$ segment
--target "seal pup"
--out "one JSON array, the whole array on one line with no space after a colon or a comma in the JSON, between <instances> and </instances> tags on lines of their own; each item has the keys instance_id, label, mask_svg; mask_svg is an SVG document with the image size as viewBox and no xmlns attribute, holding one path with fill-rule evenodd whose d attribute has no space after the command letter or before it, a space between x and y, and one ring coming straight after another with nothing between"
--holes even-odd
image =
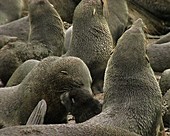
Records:
<instances>
[{"instance_id":1,"label":"seal pup","mask_svg":"<svg viewBox=\"0 0 170 136\"><path fill-rule=\"evenodd\" d=\"M65 107L61 102L60 97L63 93L70 92L74 89L78 91L86 91L83 93L92 95L91 86L92 79L91 78L90 73L85 63L81 59L74 57L63 57L51 56L44 59L35 66L19 85L11 87L0 88L0 124L5 127L10 126L27 124L26 123L29 117L35 107L40 100L44 99L46 101L48 108L44 120L44 124L49 124L66 123L68 119L66 118L68 113Z\"/></svg>"},{"instance_id":2,"label":"seal pup","mask_svg":"<svg viewBox=\"0 0 170 136\"><path fill-rule=\"evenodd\" d=\"M26 61L19 66L14 72L8 81L6 85L6 87L14 86L20 84L22 81L31 70L37 65L40 61L32 59L30 59Z\"/></svg>"},{"instance_id":3,"label":"seal pup","mask_svg":"<svg viewBox=\"0 0 170 136\"><path fill-rule=\"evenodd\" d=\"M75 120L76 123L80 123L85 121L100 113L102 110L102 104L96 99L94 99L92 95L85 93L88 91L78 88L77 90L75 87L75 89L69 92L64 93L60 96L61 102L66 108L68 112L74 116Z\"/></svg>"},{"instance_id":4,"label":"seal pup","mask_svg":"<svg viewBox=\"0 0 170 136\"><path fill-rule=\"evenodd\" d=\"M22 10L24 6L23 0L7 0L3 1L5 0L0 0L0 25L5 24L14 20L16 20L20 18L22 13Z\"/></svg>"},{"instance_id":5,"label":"seal pup","mask_svg":"<svg viewBox=\"0 0 170 136\"><path fill-rule=\"evenodd\" d=\"M152 69L156 72L163 72L165 70L170 68L170 55L169 57L170 49L170 42L166 42L168 43L157 44L155 43L147 45L147 54L150 60L150 62Z\"/></svg>"},{"instance_id":6,"label":"seal pup","mask_svg":"<svg viewBox=\"0 0 170 136\"><path fill-rule=\"evenodd\" d=\"M78 57L84 61L90 70L93 81L93 85L92 86L94 89L100 80L103 80L104 73L107 63L107 62L114 47L114 46L110 30L109 29L107 22L103 14L104 6L104 1L98 0L82 0L75 9L73 19L73 26L72 39L71 44L68 50L64 56L74 56ZM102 87L99 88L101 89L96 91L102 91Z\"/></svg>"},{"instance_id":7,"label":"seal pup","mask_svg":"<svg viewBox=\"0 0 170 136\"><path fill-rule=\"evenodd\" d=\"M58 13L57 12L49 2L48 0L30 0L29 3L29 14L30 30L28 42L23 42L19 41L10 43L3 47L0 51L0 78L5 85L9 79L18 66L19 66L25 61L29 59L35 59L40 60L48 56L52 55L61 56L63 51L64 43L64 30L63 23Z\"/></svg>"}]
</instances>

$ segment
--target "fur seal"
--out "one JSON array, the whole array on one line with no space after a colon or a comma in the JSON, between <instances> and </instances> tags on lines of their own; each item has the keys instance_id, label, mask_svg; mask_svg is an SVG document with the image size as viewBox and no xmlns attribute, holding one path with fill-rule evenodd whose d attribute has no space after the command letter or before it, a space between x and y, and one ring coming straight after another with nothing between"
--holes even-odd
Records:
<instances>
[{"instance_id":1,"label":"fur seal","mask_svg":"<svg viewBox=\"0 0 170 136\"><path fill-rule=\"evenodd\" d=\"M0 124L5 127L9 126L26 124L27 121L31 113L39 101L43 99L46 101L48 108L44 119L44 123L47 124L66 123L67 121L66 116L68 113L65 107L61 102L60 97L63 93L67 92L71 92L73 90L82 91L86 94L92 94L91 88L91 84L92 80L88 69L86 65L81 59L74 57L63 57L51 56L44 59L35 66L19 85L11 87L0 88Z\"/></svg>"},{"instance_id":2,"label":"fur seal","mask_svg":"<svg viewBox=\"0 0 170 136\"><path fill-rule=\"evenodd\" d=\"M135 132L144 135L156 135L157 131L157 126L160 122L161 114L161 94L160 89L156 80L154 76L151 68L146 57L146 52L144 47L145 41L144 35L142 31L140 26L141 20L137 20L139 24L134 24L130 29L126 31L118 41L118 43L113 53L109 59L105 75L104 84L104 92L105 94L103 108L101 113L92 118L85 122L77 124L63 125L64 124L57 125L53 125L25 126L11 127L9 128L1 129L0 132L1 133L7 136L11 134L17 135L24 134L28 135L28 133L33 135L37 132L43 135L47 135L48 134L53 136L57 134L61 136L65 136L66 135L70 136L77 135L81 136L85 135L94 136L128 136L139 135L131 132ZM138 85L139 85L145 89L140 90ZM138 70L139 74L135 73L136 75L134 78L134 72L137 72ZM147 81L147 82L151 80L151 84L144 82ZM136 82L128 82L133 79ZM144 79L139 81L140 76ZM142 96L146 93L146 97ZM115 89L111 87L114 85ZM140 107L138 104L141 102ZM134 53L130 53L131 50ZM150 99L155 101L150 101ZM152 88L152 90L149 89Z\"/></svg>"},{"instance_id":3,"label":"fur seal","mask_svg":"<svg viewBox=\"0 0 170 136\"><path fill-rule=\"evenodd\" d=\"M93 136L141 136L136 134L120 128L113 127L113 128L100 125L102 124L94 125L91 124L83 125L81 123L75 125L71 124L63 125L65 124L51 125L37 125L21 126L7 127L9 128L0 129L0 134L3 136L16 136L21 135L28 136L32 135L33 136L39 136L37 135L45 136L49 135L50 136L86 136L84 135Z\"/></svg>"},{"instance_id":4,"label":"fur seal","mask_svg":"<svg viewBox=\"0 0 170 136\"><path fill-rule=\"evenodd\" d=\"M22 11L22 10L24 6L23 0L1 0L0 3L0 25L5 24L14 20L16 20L21 17Z\"/></svg>"},{"instance_id":5,"label":"fur seal","mask_svg":"<svg viewBox=\"0 0 170 136\"><path fill-rule=\"evenodd\" d=\"M170 29L170 14L169 16L170 10L170 4L169 0L163 0L165 1L157 0L128 0L129 14L132 22L138 18L142 18L146 25L148 29L147 32L148 33L152 35L160 35L168 33Z\"/></svg>"},{"instance_id":6,"label":"fur seal","mask_svg":"<svg viewBox=\"0 0 170 136\"><path fill-rule=\"evenodd\" d=\"M27 41L28 41L29 27L29 17L27 16L25 17L23 17L19 19L8 23L0 26L0 35L4 35L17 37L18 40Z\"/></svg>"},{"instance_id":7,"label":"fur seal","mask_svg":"<svg viewBox=\"0 0 170 136\"><path fill-rule=\"evenodd\" d=\"M76 123L80 123L85 121L100 113L102 109L102 106L99 101L93 98L91 94L87 94L86 92L87 92L86 90L78 88L77 90L75 87L75 89L69 92L67 92L61 95L60 97L62 104L66 107L67 111L75 117L75 121Z\"/></svg>"},{"instance_id":8,"label":"fur seal","mask_svg":"<svg viewBox=\"0 0 170 136\"><path fill-rule=\"evenodd\" d=\"M0 78L4 84L6 84L8 80L17 67L23 63L25 61L29 59L35 59L40 60L48 56L52 55L61 56L63 51L64 43L64 30L63 23L59 15L55 9L51 5L48 0L30 0L29 3L29 14L30 28L30 32L28 42L22 42L18 41L16 42L10 43L2 48L1 47L0 54Z\"/></svg>"},{"instance_id":9,"label":"fur seal","mask_svg":"<svg viewBox=\"0 0 170 136\"><path fill-rule=\"evenodd\" d=\"M107 63L107 62L114 47L112 37L106 20L103 14L104 6L104 5L103 1L99 0L82 0L75 9L73 19L73 28L71 45L66 53L65 56L74 56L78 57L84 61L90 70L93 81L93 89L96 84L97 84L99 80L103 80L104 73ZM102 89L101 89L97 91L102 91Z\"/></svg>"},{"instance_id":10,"label":"fur seal","mask_svg":"<svg viewBox=\"0 0 170 136\"><path fill-rule=\"evenodd\" d=\"M37 65L40 61L32 59L28 60L21 64L14 72L8 81L6 85L6 87L14 86L20 84L22 81L31 70Z\"/></svg>"},{"instance_id":11,"label":"fur seal","mask_svg":"<svg viewBox=\"0 0 170 136\"><path fill-rule=\"evenodd\" d=\"M170 69L166 69L162 74L160 79L159 82L160 87L163 95L167 92L168 89L169 91L170 87Z\"/></svg>"},{"instance_id":12,"label":"fur seal","mask_svg":"<svg viewBox=\"0 0 170 136\"><path fill-rule=\"evenodd\" d=\"M169 4L170 6L170 1L168 0L163 0L165 1L159 0L149 0L151 1L143 0L127 0L131 2L131 3L135 3L133 4L138 5L144 9L148 11L152 14L164 20L170 20L170 9Z\"/></svg>"},{"instance_id":13,"label":"fur seal","mask_svg":"<svg viewBox=\"0 0 170 136\"><path fill-rule=\"evenodd\" d=\"M150 45L150 43L147 47L147 54L150 60L150 62L152 69L156 72L163 72L165 70L170 68L170 55L169 57L170 49L170 42L166 42L168 43L158 44L156 44L154 43Z\"/></svg>"},{"instance_id":14,"label":"fur seal","mask_svg":"<svg viewBox=\"0 0 170 136\"><path fill-rule=\"evenodd\" d=\"M110 59L109 59L105 74L104 87L103 89L105 93L103 106L103 110L108 112L108 114L113 116L114 123L112 121L112 126L120 127L144 136L149 135L155 136L158 135L160 127L162 127L161 105L162 99L161 91L152 69L151 69L148 58L146 54L146 48L145 50L146 41L144 33L142 29L144 27L143 20L139 19L135 21L131 28L126 31L118 41L117 46L116 46Z\"/></svg>"},{"instance_id":15,"label":"fur seal","mask_svg":"<svg viewBox=\"0 0 170 136\"><path fill-rule=\"evenodd\" d=\"M124 32L125 31L128 24L128 9L126 0L118 0L120 1L114 0L103 0L104 2L104 6L106 6L104 10L104 15L108 23L113 39L114 44L116 44L117 41Z\"/></svg>"},{"instance_id":16,"label":"fur seal","mask_svg":"<svg viewBox=\"0 0 170 136\"><path fill-rule=\"evenodd\" d=\"M98 115L92 118L85 122L77 124L69 124L65 125L61 124L55 125L51 125L25 126L10 127L3 129L0 130L0 133L6 135L7 136L11 134L16 135L25 134L23 135L28 135L28 133L34 135L38 132L37 135L39 134L44 135L56 135L64 136L66 135L71 136L76 135L81 136L85 135L94 136L118 136L116 135L123 136L133 136L138 135L131 132L115 125L113 125L117 119L115 119L115 116L119 114L115 114L114 107L116 100L114 103L112 99L109 98L115 97L113 95L113 90L108 90L111 94L110 97L105 97L103 111ZM112 54L111 59L114 59L113 55L115 55L115 52L119 52L120 56L123 50L126 54L126 52L130 45L131 46L133 45L129 44L127 45L127 41L123 43L119 41L117 46L116 46L114 54ZM124 118L122 119L121 116L125 111L124 111L119 115L118 119L120 119L121 117L121 123L126 122L126 120L135 118L136 114L131 115L134 117L130 118ZM108 63L108 65L106 73L107 76L108 72L108 69L112 70L114 66L114 64L111 68ZM108 83L112 84L108 79L107 77L105 81L105 85ZM127 36L123 36L121 40L123 40L127 38ZM134 124L131 123L132 129L135 124L137 123L134 122ZM132 34L130 36L129 33L125 34L133 38ZM126 97L120 97L126 101ZM117 65L119 64L120 60L117 60ZM126 47L124 50L120 47ZM106 94L107 96L109 92L108 93L106 89ZM147 109L144 105L144 109L145 113L147 110L145 112L145 107ZM137 52L136 55L140 55ZM129 63L133 63L131 62L129 59ZM144 43L140 45L143 45L144 47ZM143 58L147 61L145 57ZM132 30L131 34L133 32L134 31ZM130 55L134 55L132 54L127 54ZM126 77L125 75L122 77ZM128 114L129 116L132 114ZM140 42L138 43L141 43L141 39ZM138 36L140 36L139 33ZM127 47L125 45L129 46ZM111 61L112 60L108 61L111 62ZM133 46L134 47L135 43ZM120 50L118 49L121 48ZM144 52L143 53L146 55Z\"/></svg>"}]
</instances>

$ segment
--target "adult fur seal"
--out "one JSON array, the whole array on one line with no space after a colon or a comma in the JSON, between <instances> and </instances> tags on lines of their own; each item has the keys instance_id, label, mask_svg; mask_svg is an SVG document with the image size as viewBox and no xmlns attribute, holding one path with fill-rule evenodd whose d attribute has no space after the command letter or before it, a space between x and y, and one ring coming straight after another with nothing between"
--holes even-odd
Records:
<instances>
[{"instance_id":1,"label":"adult fur seal","mask_svg":"<svg viewBox=\"0 0 170 136\"><path fill-rule=\"evenodd\" d=\"M106 20L103 14L104 6L104 5L103 1L99 0L82 0L78 5L75 10L73 18L73 28L71 45L65 55L66 56L75 56L80 58L85 62L89 69L91 73L93 81L93 87L98 81L99 80L103 80L104 73L110 54L114 47L112 37Z\"/></svg>"},{"instance_id":2,"label":"adult fur seal","mask_svg":"<svg viewBox=\"0 0 170 136\"><path fill-rule=\"evenodd\" d=\"M0 25L10 22L14 20L16 20L21 17L22 11L22 10L24 6L23 0L7 0L3 1L5 0L0 0Z\"/></svg>"},{"instance_id":3,"label":"adult fur seal","mask_svg":"<svg viewBox=\"0 0 170 136\"><path fill-rule=\"evenodd\" d=\"M0 123L3 127L17 125L25 124L29 117L31 113L39 101L43 99L46 101L48 108L44 120L44 124L65 123L68 122L66 116L68 113L65 107L61 102L60 97L63 93L67 92L71 92L72 90L83 91L88 94L92 94L91 88L91 84L92 80L88 69L84 62L78 58L74 57L62 57L52 56L44 59L36 66L35 66L19 85L11 87L1 88L0 91Z\"/></svg>"},{"instance_id":4,"label":"adult fur seal","mask_svg":"<svg viewBox=\"0 0 170 136\"><path fill-rule=\"evenodd\" d=\"M61 56L62 54L63 49L64 45L64 30L63 23L59 15L55 9L51 5L48 0L30 0L29 3L29 9L30 29L29 40L27 43L18 41L16 42L10 43L2 48L1 47L0 54L0 78L4 84L6 84L8 80L17 67L23 63L25 61L29 59L35 59L40 60L48 56L52 55Z\"/></svg>"},{"instance_id":5,"label":"adult fur seal","mask_svg":"<svg viewBox=\"0 0 170 136\"><path fill-rule=\"evenodd\" d=\"M158 17L159 18L163 19L164 20L170 20L170 9L169 4L170 6L170 1L168 0L163 0L165 1L159 0L149 0L151 1L143 0L127 0L130 1L132 3L133 3L140 6L144 9L148 11L152 14Z\"/></svg>"},{"instance_id":6,"label":"adult fur seal","mask_svg":"<svg viewBox=\"0 0 170 136\"><path fill-rule=\"evenodd\" d=\"M138 18L140 18L139 17L143 19L147 27L148 28L147 33L154 35L160 35L165 34L170 31L170 1L168 0L163 0L165 1L159 0L127 0L128 2L129 11L132 22Z\"/></svg>"},{"instance_id":7,"label":"adult fur seal","mask_svg":"<svg viewBox=\"0 0 170 136\"><path fill-rule=\"evenodd\" d=\"M143 32L140 25L141 25L142 21L138 20L137 24L134 24L131 29L127 30L118 41L118 43L108 63L105 76L104 84L104 88L105 94L103 107L102 112L98 115L85 122L78 124L62 125L54 125L26 126L21 126L8 128L0 130L0 133L7 136L11 134L16 135L24 134L27 135L42 134L40 135L44 136L48 134L53 136L57 134L61 136L65 136L66 135L71 136L75 135L82 136L86 135L93 136L129 136L138 135L131 132L139 133L144 136L155 136L159 127L158 127L161 121L161 92L152 70L148 62L144 46L145 44L145 40ZM139 91L139 85L143 89ZM130 52L133 51L133 53Z\"/></svg>"},{"instance_id":8,"label":"adult fur seal","mask_svg":"<svg viewBox=\"0 0 170 136\"><path fill-rule=\"evenodd\" d=\"M162 100L161 93L158 83L150 66L148 58L147 58L145 46L146 42L145 36L142 28L144 25L142 20L138 19L132 26L129 30L126 31L118 41L118 43L108 63L105 76L104 86L105 96L104 100L103 109L108 110L109 113L113 115L114 122L113 125L120 127L139 134L145 136L150 135L154 136L159 134L160 125L162 128L161 104Z\"/></svg>"}]
</instances>

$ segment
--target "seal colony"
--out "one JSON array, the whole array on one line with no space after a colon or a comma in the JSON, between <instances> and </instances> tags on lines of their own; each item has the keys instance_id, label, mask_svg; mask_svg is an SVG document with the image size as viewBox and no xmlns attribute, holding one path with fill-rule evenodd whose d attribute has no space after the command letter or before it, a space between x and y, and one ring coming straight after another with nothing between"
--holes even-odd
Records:
<instances>
[{"instance_id":1,"label":"seal colony","mask_svg":"<svg viewBox=\"0 0 170 136\"><path fill-rule=\"evenodd\" d=\"M52 55L61 56L63 51L64 45L64 30L63 23L58 13L57 12L50 3L46 0L30 0L29 3L29 12L30 30L28 42L22 42L18 41L16 42L10 43L3 47L0 51L0 78L5 85L9 79L18 66L19 66L25 61L29 59L35 59L40 60L44 58Z\"/></svg>"},{"instance_id":2,"label":"seal colony","mask_svg":"<svg viewBox=\"0 0 170 136\"><path fill-rule=\"evenodd\" d=\"M76 135L81 136L85 135L94 136L96 135L101 136L118 136L116 135L123 136L134 136L139 134L144 136L151 135L158 135L161 130L162 123L161 110L161 92L146 55L145 42L145 37L142 29L143 23L141 19L138 19L130 29L126 31L118 41L118 43L109 59L105 75L104 84L104 90L105 94L103 108L101 113L85 122L77 124L60 125L45 125L23 126L18 126L5 128L0 130L0 134L7 136L13 134L14 136L23 134L27 136L28 135L35 135L41 134L42 136L49 135L71 136ZM135 37L135 41L133 40Z\"/></svg>"},{"instance_id":3,"label":"seal colony","mask_svg":"<svg viewBox=\"0 0 170 136\"><path fill-rule=\"evenodd\" d=\"M66 106L71 109L80 103L88 103L92 105L93 110L89 110L89 106L85 105L83 110L77 111L78 115L74 116L79 119L79 117L86 120L93 116L101 112L101 106L97 100L93 101L91 87L90 89L92 80L88 69L84 62L78 58L74 57L63 57L51 56L44 59L35 66L19 85L11 87L0 88L0 126L7 127L7 126L20 125L26 124L29 117L35 107L39 101L43 99L46 101L48 108L45 115L44 122L46 124L67 123L67 116L68 112L66 108L61 101L66 99L60 99L63 93L69 93L70 102L72 99L75 105L72 106L72 102L70 107ZM80 93L80 97L84 97L84 99L78 98ZM84 113L87 108L88 113ZM86 100L86 95L89 97ZM83 112L81 116L81 111Z\"/></svg>"}]
</instances>

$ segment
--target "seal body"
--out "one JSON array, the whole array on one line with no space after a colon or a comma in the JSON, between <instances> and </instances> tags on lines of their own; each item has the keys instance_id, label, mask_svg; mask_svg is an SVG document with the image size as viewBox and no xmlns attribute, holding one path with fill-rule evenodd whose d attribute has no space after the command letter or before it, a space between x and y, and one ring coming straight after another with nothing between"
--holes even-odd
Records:
<instances>
[{"instance_id":1,"label":"seal body","mask_svg":"<svg viewBox=\"0 0 170 136\"><path fill-rule=\"evenodd\" d=\"M159 81L159 83L163 96L167 91L168 89L169 91L170 87L170 69L166 69L161 75L161 77Z\"/></svg>"},{"instance_id":2,"label":"seal body","mask_svg":"<svg viewBox=\"0 0 170 136\"><path fill-rule=\"evenodd\" d=\"M170 52L170 42L165 42L167 43L158 44L154 43L150 45L147 46L147 53L150 60L151 66L154 71L159 72L163 72L165 70L170 68L170 62L169 64L170 60L169 54Z\"/></svg>"},{"instance_id":3,"label":"seal body","mask_svg":"<svg viewBox=\"0 0 170 136\"><path fill-rule=\"evenodd\" d=\"M1 0L0 3L0 25L5 24L14 20L16 20L20 18L22 13L22 9L24 8L24 4L22 0L5 0L7 1Z\"/></svg>"},{"instance_id":4,"label":"seal body","mask_svg":"<svg viewBox=\"0 0 170 136\"><path fill-rule=\"evenodd\" d=\"M31 59L26 61L18 67L14 72L8 81L6 85L6 87L14 86L20 84L22 81L26 76L34 67L35 66L40 62L37 60L36 60Z\"/></svg>"},{"instance_id":5,"label":"seal body","mask_svg":"<svg viewBox=\"0 0 170 136\"><path fill-rule=\"evenodd\" d=\"M169 16L170 10L170 2L167 0L162 0L164 1L158 0L127 0L128 4L130 16L132 20L133 23L135 19L142 18L145 23L147 27L148 28L147 33L154 35L160 35L168 33L170 29L169 30L170 22L170 14Z\"/></svg>"},{"instance_id":6,"label":"seal body","mask_svg":"<svg viewBox=\"0 0 170 136\"><path fill-rule=\"evenodd\" d=\"M129 30L126 31L118 41L118 43L110 59L109 59L105 75L104 86L105 98L104 96L103 110L109 113L107 115L111 115L114 120L111 124L128 130L144 136L151 135L156 135L160 132L158 130L162 124L161 107L162 97L160 88L152 70L150 66L149 61L146 54L145 43L145 38L144 33L142 29L143 23L141 19L138 19L132 26Z\"/></svg>"},{"instance_id":7,"label":"seal body","mask_svg":"<svg viewBox=\"0 0 170 136\"><path fill-rule=\"evenodd\" d=\"M17 37L18 40L27 41L28 41L29 29L29 17L27 16L25 17L23 17L17 20L15 20L6 24L0 26L0 34L3 35L12 36Z\"/></svg>"},{"instance_id":8,"label":"seal body","mask_svg":"<svg viewBox=\"0 0 170 136\"><path fill-rule=\"evenodd\" d=\"M93 83L94 87L96 82L99 82L96 80L103 80L104 73L110 54L114 47L112 37L106 20L104 16L103 15L103 8L104 8L102 3L100 0L94 1L95 0L90 1L82 0L76 8L74 13L73 22L73 26L72 39L70 47L66 53L65 56L74 56L78 57L84 61L88 67L91 73L94 82Z\"/></svg>"},{"instance_id":9,"label":"seal body","mask_svg":"<svg viewBox=\"0 0 170 136\"><path fill-rule=\"evenodd\" d=\"M44 123L47 124L62 123L66 123L67 121L66 117L68 113L65 107L61 102L60 95L66 92L69 92L73 90L81 91L81 89L84 89L85 93L92 95L91 87L90 89L92 80L88 69L84 62L78 58L72 57L66 57L62 58L56 56L52 57L48 57L44 59L35 66L19 85L11 87L1 88L0 91L0 121L1 126L9 126L26 124L29 117L35 107L39 101L43 99L46 101L48 108L44 119Z\"/></svg>"}]
</instances>

